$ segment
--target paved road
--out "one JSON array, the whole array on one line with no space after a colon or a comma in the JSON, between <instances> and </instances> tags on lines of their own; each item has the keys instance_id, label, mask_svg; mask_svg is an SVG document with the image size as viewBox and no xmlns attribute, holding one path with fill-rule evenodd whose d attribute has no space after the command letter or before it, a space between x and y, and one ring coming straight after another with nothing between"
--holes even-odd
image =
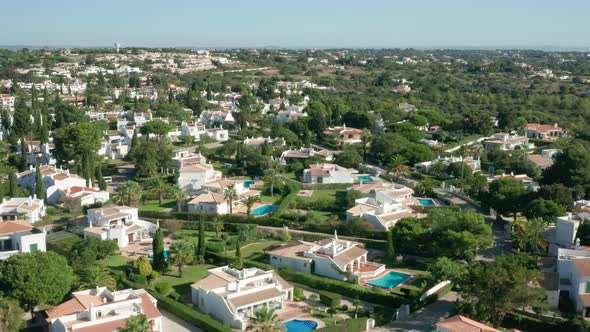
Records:
<instances>
[{"instance_id":1,"label":"paved road","mask_svg":"<svg viewBox=\"0 0 590 332\"><path fill-rule=\"evenodd\" d=\"M180 319L165 311L160 309L163 317L162 321L162 325L163 331L186 332L203 332L202 330Z\"/></svg>"},{"instance_id":2,"label":"paved road","mask_svg":"<svg viewBox=\"0 0 590 332\"><path fill-rule=\"evenodd\" d=\"M376 332L397 332L415 330L426 332L432 331L436 323L448 317L453 309L458 296L457 293L451 291L446 295L436 302L433 303L412 314L406 319L392 322L386 325L374 329L369 331Z\"/></svg>"}]
</instances>

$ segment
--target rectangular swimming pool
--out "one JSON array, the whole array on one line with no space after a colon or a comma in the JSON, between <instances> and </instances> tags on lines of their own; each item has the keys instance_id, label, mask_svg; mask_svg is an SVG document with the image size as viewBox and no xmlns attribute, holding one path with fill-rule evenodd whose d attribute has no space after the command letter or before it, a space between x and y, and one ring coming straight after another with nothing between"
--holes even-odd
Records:
<instances>
[{"instance_id":1,"label":"rectangular swimming pool","mask_svg":"<svg viewBox=\"0 0 590 332\"><path fill-rule=\"evenodd\" d=\"M417 199L420 204L424 206L434 206L438 205L433 201L435 200L429 199Z\"/></svg>"},{"instance_id":2,"label":"rectangular swimming pool","mask_svg":"<svg viewBox=\"0 0 590 332\"><path fill-rule=\"evenodd\" d=\"M361 182L367 183L374 182L372 178L369 176L364 175L362 176L358 176L357 179L359 181L363 181Z\"/></svg>"},{"instance_id":3,"label":"rectangular swimming pool","mask_svg":"<svg viewBox=\"0 0 590 332\"><path fill-rule=\"evenodd\" d=\"M391 289L396 287L411 278L412 276L408 274L397 272L392 271L378 279L371 280L367 283L370 285L386 289Z\"/></svg>"},{"instance_id":4,"label":"rectangular swimming pool","mask_svg":"<svg viewBox=\"0 0 590 332\"><path fill-rule=\"evenodd\" d=\"M278 209L278 205L265 205L258 207L250 212L252 213L250 214L257 216L259 216L269 214L274 212Z\"/></svg>"}]
</instances>

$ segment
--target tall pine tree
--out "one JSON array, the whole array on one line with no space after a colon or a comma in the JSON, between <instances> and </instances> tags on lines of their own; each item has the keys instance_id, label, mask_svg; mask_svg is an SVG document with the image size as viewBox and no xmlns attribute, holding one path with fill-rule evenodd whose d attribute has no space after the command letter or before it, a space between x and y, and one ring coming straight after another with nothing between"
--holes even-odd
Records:
<instances>
[{"instance_id":1,"label":"tall pine tree","mask_svg":"<svg viewBox=\"0 0 590 332\"><path fill-rule=\"evenodd\" d=\"M153 250L153 262L155 269L160 271L164 269L166 265L164 253L164 241L162 231L160 226L154 236L152 244Z\"/></svg>"},{"instance_id":2,"label":"tall pine tree","mask_svg":"<svg viewBox=\"0 0 590 332\"><path fill-rule=\"evenodd\" d=\"M17 184L17 178L15 173L10 173L9 176L9 196L12 197L17 197L17 193L18 189Z\"/></svg>"},{"instance_id":3,"label":"tall pine tree","mask_svg":"<svg viewBox=\"0 0 590 332\"><path fill-rule=\"evenodd\" d=\"M198 242L197 247L197 259L199 264L203 264L204 263L205 251L206 247L205 240L205 224L203 215L201 215L199 226Z\"/></svg>"},{"instance_id":4,"label":"tall pine tree","mask_svg":"<svg viewBox=\"0 0 590 332\"><path fill-rule=\"evenodd\" d=\"M40 166L36 166L36 197L39 199L44 200L45 198L44 188L43 179L40 169Z\"/></svg>"},{"instance_id":5,"label":"tall pine tree","mask_svg":"<svg viewBox=\"0 0 590 332\"><path fill-rule=\"evenodd\" d=\"M96 178L98 183L99 189L102 191L106 191L107 187L107 185L106 180L105 182L102 172L102 168L100 164L99 166L98 164L96 173Z\"/></svg>"}]
</instances>

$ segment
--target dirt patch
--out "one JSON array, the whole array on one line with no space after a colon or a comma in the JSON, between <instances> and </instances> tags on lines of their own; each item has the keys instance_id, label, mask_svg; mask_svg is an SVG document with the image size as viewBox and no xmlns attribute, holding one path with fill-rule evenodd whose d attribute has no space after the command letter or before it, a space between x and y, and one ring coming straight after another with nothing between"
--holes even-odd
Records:
<instances>
[{"instance_id":1,"label":"dirt patch","mask_svg":"<svg viewBox=\"0 0 590 332\"><path fill-rule=\"evenodd\" d=\"M299 197L312 197L313 193L313 190L300 190L297 195Z\"/></svg>"}]
</instances>

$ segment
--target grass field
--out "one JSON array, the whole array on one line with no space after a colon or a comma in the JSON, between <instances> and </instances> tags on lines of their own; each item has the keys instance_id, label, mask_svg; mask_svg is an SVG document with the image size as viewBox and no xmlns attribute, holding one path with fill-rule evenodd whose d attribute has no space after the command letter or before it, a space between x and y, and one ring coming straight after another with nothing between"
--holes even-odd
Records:
<instances>
[{"instance_id":1,"label":"grass field","mask_svg":"<svg viewBox=\"0 0 590 332\"><path fill-rule=\"evenodd\" d=\"M139 210L144 211L153 211L157 212L169 210L170 209L174 209L176 206L176 202L172 199L164 199L164 204L160 205L158 200L147 200L145 204L140 207Z\"/></svg>"},{"instance_id":2,"label":"grass field","mask_svg":"<svg viewBox=\"0 0 590 332\"><path fill-rule=\"evenodd\" d=\"M190 293L190 287L193 283L202 279L207 275L207 270L216 266L206 264L192 265L184 267L184 274L183 278L180 278L177 268L176 268L168 274L161 275L156 282L163 282L167 283L174 288L176 292L183 296L185 296Z\"/></svg>"},{"instance_id":3,"label":"grass field","mask_svg":"<svg viewBox=\"0 0 590 332\"><path fill-rule=\"evenodd\" d=\"M113 255L99 262L106 267L113 271L124 271L125 269L132 260L130 258L119 255Z\"/></svg>"}]
</instances>

